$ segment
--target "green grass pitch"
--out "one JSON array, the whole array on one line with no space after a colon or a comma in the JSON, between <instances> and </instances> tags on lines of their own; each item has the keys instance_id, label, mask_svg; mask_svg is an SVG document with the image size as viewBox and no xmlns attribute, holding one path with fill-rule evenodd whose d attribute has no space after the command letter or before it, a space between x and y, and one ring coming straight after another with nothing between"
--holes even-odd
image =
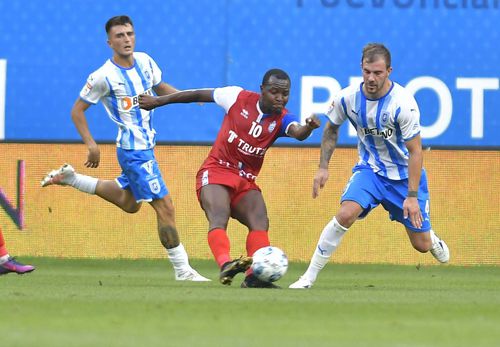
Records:
<instances>
[{"instance_id":1,"label":"green grass pitch","mask_svg":"<svg viewBox=\"0 0 500 347\"><path fill-rule=\"evenodd\" d=\"M35 272L22 276L11 274L0 277L0 346L49 346L267 346L371 346L441 346L458 347L500 346L500 267L414 266L329 264L323 271L315 287L310 290L239 289L243 276L239 275L231 287L221 286L217 281L218 272L214 262L198 260L191 262L201 273L214 279L209 283L176 282L168 260L78 260L38 258L22 258L38 267ZM305 270L306 263L291 263L287 275L277 283L285 288Z\"/></svg>"}]
</instances>

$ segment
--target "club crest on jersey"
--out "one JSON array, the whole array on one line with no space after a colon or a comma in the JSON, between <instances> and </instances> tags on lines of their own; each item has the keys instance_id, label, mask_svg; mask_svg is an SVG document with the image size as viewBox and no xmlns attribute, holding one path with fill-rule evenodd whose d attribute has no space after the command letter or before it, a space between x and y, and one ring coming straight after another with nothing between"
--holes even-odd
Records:
<instances>
[{"instance_id":1,"label":"club crest on jersey","mask_svg":"<svg viewBox=\"0 0 500 347\"><path fill-rule=\"evenodd\" d=\"M276 126L276 121L274 121L269 125L268 130L271 134L272 130L273 132Z\"/></svg>"},{"instance_id":2,"label":"club crest on jersey","mask_svg":"<svg viewBox=\"0 0 500 347\"><path fill-rule=\"evenodd\" d=\"M147 80L150 80L151 79L150 74L148 70L147 69L144 73L145 76Z\"/></svg>"},{"instance_id":3,"label":"club crest on jersey","mask_svg":"<svg viewBox=\"0 0 500 347\"><path fill-rule=\"evenodd\" d=\"M248 119L249 112L245 109L242 109L241 113L239 114L242 116L246 119Z\"/></svg>"},{"instance_id":4,"label":"club crest on jersey","mask_svg":"<svg viewBox=\"0 0 500 347\"><path fill-rule=\"evenodd\" d=\"M381 119L381 124L383 125L387 125L389 120L390 116L389 112L383 112L380 119Z\"/></svg>"}]
</instances>

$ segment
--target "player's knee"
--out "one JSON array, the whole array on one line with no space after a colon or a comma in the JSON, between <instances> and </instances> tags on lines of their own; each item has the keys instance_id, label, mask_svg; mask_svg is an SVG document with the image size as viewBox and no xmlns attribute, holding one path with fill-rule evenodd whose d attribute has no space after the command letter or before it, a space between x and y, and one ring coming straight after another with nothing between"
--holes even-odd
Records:
<instances>
[{"instance_id":1,"label":"player's knee","mask_svg":"<svg viewBox=\"0 0 500 347\"><path fill-rule=\"evenodd\" d=\"M412 242L412 246L415 247L413 248L419 252L424 253L428 252L431 248L432 244L430 240L416 240Z\"/></svg>"},{"instance_id":2,"label":"player's knee","mask_svg":"<svg viewBox=\"0 0 500 347\"><path fill-rule=\"evenodd\" d=\"M352 226L356 220L357 219L357 215L349 211L345 210L340 210L335 217L336 217L338 223L345 228L348 228Z\"/></svg>"},{"instance_id":3,"label":"player's knee","mask_svg":"<svg viewBox=\"0 0 500 347\"><path fill-rule=\"evenodd\" d=\"M164 197L166 198L155 200L153 200L150 204L153 208L158 216L159 220L173 220L175 217L175 209L173 204L171 200L167 197Z\"/></svg>"},{"instance_id":4,"label":"player's knee","mask_svg":"<svg viewBox=\"0 0 500 347\"><path fill-rule=\"evenodd\" d=\"M211 217L213 218L208 218L209 222L209 228L210 230L215 229L222 229L226 230L227 228L228 222L228 218L221 217L217 218L216 216Z\"/></svg>"},{"instance_id":5,"label":"player's knee","mask_svg":"<svg viewBox=\"0 0 500 347\"><path fill-rule=\"evenodd\" d=\"M258 230L268 230L269 228L269 220L266 215L266 218L265 218L261 221L262 225L261 224L261 229Z\"/></svg>"},{"instance_id":6,"label":"player's knee","mask_svg":"<svg viewBox=\"0 0 500 347\"><path fill-rule=\"evenodd\" d=\"M205 213L207 218L209 222L209 229L211 230L216 228L219 229L227 229L227 227L230 216L229 212L224 210L216 211L210 210L206 210L205 208Z\"/></svg>"},{"instance_id":7,"label":"player's knee","mask_svg":"<svg viewBox=\"0 0 500 347\"><path fill-rule=\"evenodd\" d=\"M175 224L175 210L172 208L167 208L163 209L156 209L158 220L165 224L171 225Z\"/></svg>"},{"instance_id":8,"label":"player's knee","mask_svg":"<svg viewBox=\"0 0 500 347\"><path fill-rule=\"evenodd\" d=\"M140 210L141 206L141 204L134 203L136 204L129 204L122 206L122 210L128 213L132 214L136 213Z\"/></svg>"}]
</instances>

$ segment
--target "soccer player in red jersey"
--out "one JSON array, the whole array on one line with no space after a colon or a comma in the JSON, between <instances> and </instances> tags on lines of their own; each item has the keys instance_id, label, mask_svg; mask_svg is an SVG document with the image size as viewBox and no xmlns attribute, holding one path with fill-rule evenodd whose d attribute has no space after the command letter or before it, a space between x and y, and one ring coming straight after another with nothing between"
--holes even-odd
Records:
<instances>
[{"instance_id":1,"label":"soccer player in red jersey","mask_svg":"<svg viewBox=\"0 0 500 347\"><path fill-rule=\"evenodd\" d=\"M220 277L221 284L230 285L236 274L247 271L247 275L241 287L276 288L273 283L260 281L248 271L252 261L251 257L255 251L270 244L268 236L269 223L266 206L260 189L255 181L261 169L266 151L278 137L288 136L302 141L308 137L314 129L320 126L320 120L314 115L307 118L305 124L301 126L299 117L289 114L285 107L289 98L291 82L287 73L279 69L270 69L263 77L260 94L234 86L219 88L186 90L168 95L160 96L140 95L139 100L140 107L148 110L171 103L214 102L223 107L226 113L216 140L208 156L197 173L196 186L198 198L209 222L208 242L215 259L221 270ZM247 257L231 260L230 255L230 242L226 232L227 224L231 216L247 227L249 231L246 241Z\"/></svg>"}]
</instances>

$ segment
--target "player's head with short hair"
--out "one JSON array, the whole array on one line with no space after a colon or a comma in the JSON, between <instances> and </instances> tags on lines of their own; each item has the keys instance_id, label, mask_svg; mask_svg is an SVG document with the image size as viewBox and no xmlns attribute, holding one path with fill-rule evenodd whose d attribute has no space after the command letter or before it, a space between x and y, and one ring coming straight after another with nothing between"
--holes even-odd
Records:
<instances>
[{"instance_id":1,"label":"player's head with short hair","mask_svg":"<svg viewBox=\"0 0 500 347\"><path fill-rule=\"evenodd\" d=\"M363 47L361 62L362 65L363 62L372 63L380 58L384 59L387 68L391 67L391 56L390 52L383 44L377 43L369 43Z\"/></svg>"},{"instance_id":2,"label":"player's head with short hair","mask_svg":"<svg viewBox=\"0 0 500 347\"><path fill-rule=\"evenodd\" d=\"M391 58L389 50L382 44L376 43L371 43L366 45L363 49L361 64L361 66L363 77L363 84L362 86L364 94L371 99L376 99L380 98L390 90L392 83L389 78L392 71L391 62Z\"/></svg>"},{"instance_id":3,"label":"player's head with short hair","mask_svg":"<svg viewBox=\"0 0 500 347\"><path fill-rule=\"evenodd\" d=\"M290 83L290 78L286 72L282 70L277 68L273 68L273 69L268 70L265 74L262 80L262 85L270 84L269 83L269 81L272 76L274 76L278 79L283 80L288 80Z\"/></svg>"},{"instance_id":4,"label":"player's head with short hair","mask_svg":"<svg viewBox=\"0 0 500 347\"><path fill-rule=\"evenodd\" d=\"M110 18L106 23L105 27L107 35L107 43L113 51L113 61L118 64L125 64L123 66L128 66L133 63L133 57L135 45L135 34L132 20L127 15L121 15Z\"/></svg>"},{"instance_id":5,"label":"player's head with short hair","mask_svg":"<svg viewBox=\"0 0 500 347\"><path fill-rule=\"evenodd\" d=\"M129 25L133 27L133 23L129 16L123 15L118 15L120 16L115 16L111 18L106 22L105 27L106 32L108 35L110 31L113 26L131 24Z\"/></svg>"},{"instance_id":6,"label":"player's head with short hair","mask_svg":"<svg viewBox=\"0 0 500 347\"><path fill-rule=\"evenodd\" d=\"M283 70L274 68L267 71L264 76L260 87L261 91L261 96L259 100L259 105L262 111L266 114L270 114L277 115L281 114L288 101L289 97L291 81L287 73Z\"/></svg>"}]
</instances>

